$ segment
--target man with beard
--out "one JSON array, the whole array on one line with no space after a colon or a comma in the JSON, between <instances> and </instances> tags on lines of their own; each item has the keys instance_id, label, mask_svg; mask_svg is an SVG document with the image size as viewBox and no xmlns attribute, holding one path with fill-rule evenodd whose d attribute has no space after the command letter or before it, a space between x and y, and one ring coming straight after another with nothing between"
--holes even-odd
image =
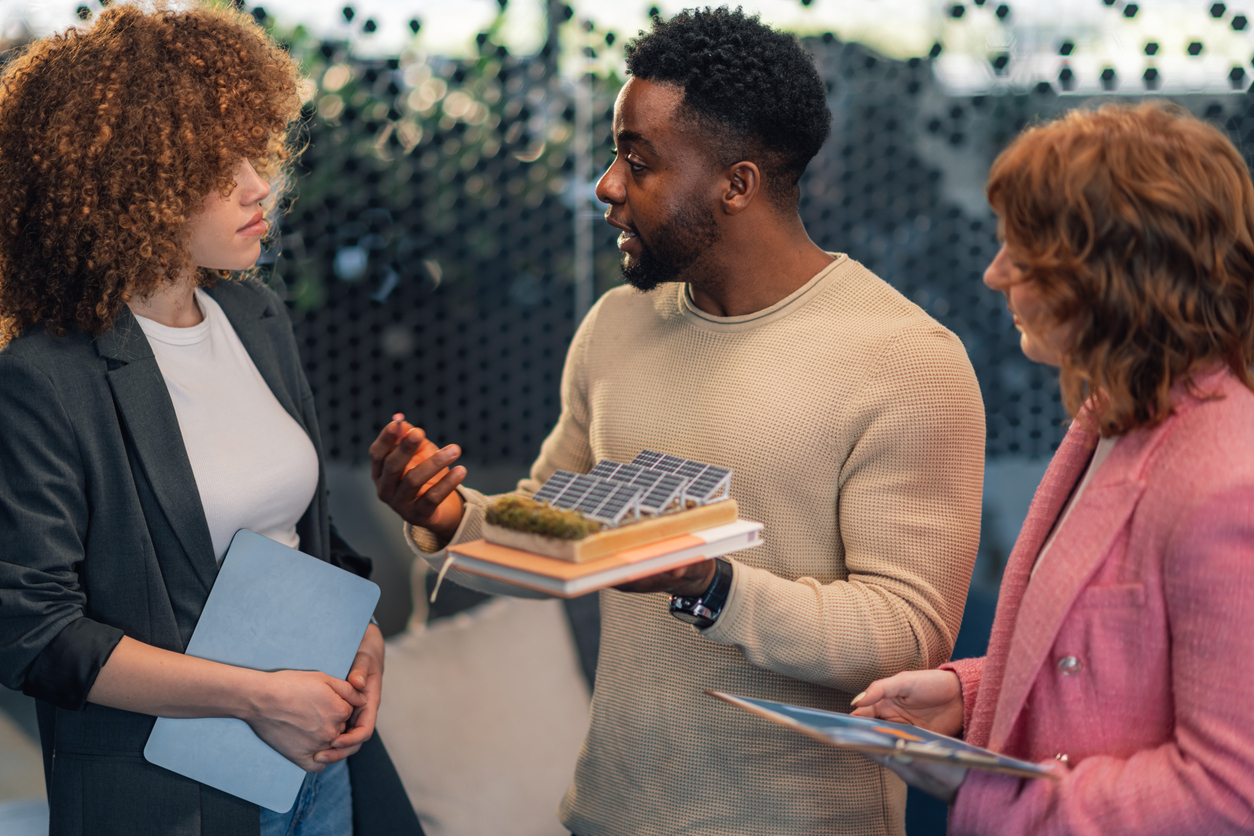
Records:
<instances>
[{"instance_id":1,"label":"man with beard","mask_svg":"<svg viewBox=\"0 0 1254 836\"><path fill-rule=\"evenodd\" d=\"M825 86L800 42L736 10L683 12L636 39L626 50L630 77L614 107L615 158L596 190L619 237L626 286L603 295L572 341L562 381L562 414L520 490L530 492L557 469L586 473L599 459L629 461L644 448L732 468L742 516L765 523L766 545L601 592L602 640L590 730L559 817L577 835L903 834L905 786L870 760L753 718L702 694L711 689L844 711L869 681L906 669L933 666L947 659L960 623L978 539L984 436L982 401L964 349L952 334L847 255L825 253L810 240L798 214L799 177L829 133ZM414 546L438 569L447 544L479 537L485 497L464 487L455 444L437 451L420 430L394 420L370 448L379 495L406 519ZM448 578L486 591L520 593L451 568Z\"/></svg>"}]
</instances>

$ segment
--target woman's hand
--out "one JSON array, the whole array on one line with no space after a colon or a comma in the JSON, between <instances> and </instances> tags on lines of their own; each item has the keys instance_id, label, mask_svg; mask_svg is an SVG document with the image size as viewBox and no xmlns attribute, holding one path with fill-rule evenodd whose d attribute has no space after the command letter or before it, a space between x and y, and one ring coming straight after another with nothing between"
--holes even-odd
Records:
<instances>
[{"instance_id":1,"label":"woman's hand","mask_svg":"<svg viewBox=\"0 0 1254 836\"><path fill-rule=\"evenodd\" d=\"M354 709L344 732L335 738L328 749L316 754L314 760L322 764L330 764L355 754L374 732L381 695L385 645L380 629L371 623L367 629L346 681L365 698L365 703Z\"/></svg>"},{"instance_id":2,"label":"woman's hand","mask_svg":"<svg viewBox=\"0 0 1254 836\"><path fill-rule=\"evenodd\" d=\"M874 682L851 702L856 707L852 714L912 725L949 736L959 736L963 730L964 708L960 679L951 671L927 670L923 671L908 671ZM950 764L913 760L906 756L867 755L896 774L909 784L947 803L952 803L967 774L966 768Z\"/></svg>"},{"instance_id":3,"label":"woman's hand","mask_svg":"<svg viewBox=\"0 0 1254 836\"><path fill-rule=\"evenodd\" d=\"M962 733L964 718L964 707L960 680L954 672L937 670L908 671L874 682L863 692L853 699L853 714L913 725L938 733L956 737Z\"/></svg>"},{"instance_id":4,"label":"woman's hand","mask_svg":"<svg viewBox=\"0 0 1254 836\"><path fill-rule=\"evenodd\" d=\"M443 543L450 540L460 524L464 511L462 499L455 489L466 476L465 467L452 466L462 451L454 444L439 449L425 435L423 430L405 421L403 415L397 414L370 446L369 451L378 498L410 524L432 531Z\"/></svg>"},{"instance_id":5,"label":"woman's hand","mask_svg":"<svg viewBox=\"0 0 1254 836\"><path fill-rule=\"evenodd\" d=\"M119 709L163 717L186 718L209 717L233 717L245 721L261 739L307 771L321 771L332 759L315 760L315 756L327 751L346 729L354 714L368 704L370 674L366 672L366 686L360 690L348 682L319 672L295 671L264 672L219 663L147 645L124 636L99 672L87 701ZM362 642L368 653L377 652L381 661L382 638Z\"/></svg>"},{"instance_id":6,"label":"woman's hand","mask_svg":"<svg viewBox=\"0 0 1254 836\"><path fill-rule=\"evenodd\" d=\"M355 712L368 704L367 696L347 682L316 671L280 671L264 674L264 686L258 689L252 701L252 710L243 718L259 737L282 755L308 772L321 772L327 764L347 755L326 756L335 740L343 734Z\"/></svg>"}]
</instances>

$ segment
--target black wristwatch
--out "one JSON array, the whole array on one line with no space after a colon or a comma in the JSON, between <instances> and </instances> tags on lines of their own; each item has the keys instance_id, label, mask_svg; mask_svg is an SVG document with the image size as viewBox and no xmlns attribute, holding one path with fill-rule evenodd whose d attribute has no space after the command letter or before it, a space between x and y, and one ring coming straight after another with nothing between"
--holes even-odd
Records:
<instances>
[{"instance_id":1,"label":"black wristwatch","mask_svg":"<svg viewBox=\"0 0 1254 836\"><path fill-rule=\"evenodd\" d=\"M733 574L733 564L724 558L715 558L715 574L711 584L701 596L672 596L669 607L670 614L676 618L700 629L709 628L715 623L725 606L731 590Z\"/></svg>"}]
</instances>

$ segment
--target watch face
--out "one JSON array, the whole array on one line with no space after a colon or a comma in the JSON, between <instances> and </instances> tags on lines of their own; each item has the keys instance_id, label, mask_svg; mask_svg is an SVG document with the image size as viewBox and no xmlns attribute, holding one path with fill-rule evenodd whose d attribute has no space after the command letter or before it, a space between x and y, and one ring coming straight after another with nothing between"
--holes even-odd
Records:
<instances>
[{"instance_id":1,"label":"watch face","mask_svg":"<svg viewBox=\"0 0 1254 836\"><path fill-rule=\"evenodd\" d=\"M690 612L676 609L672 609L671 614L680 621L697 626L702 626L709 621L708 619Z\"/></svg>"},{"instance_id":2,"label":"watch face","mask_svg":"<svg viewBox=\"0 0 1254 836\"><path fill-rule=\"evenodd\" d=\"M699 598L683 597L676 597L671 600L669 610L671 615L684 622L702 628L708 627L713 624L713 620L706 614Z\"/></svg>"}]
</instances>

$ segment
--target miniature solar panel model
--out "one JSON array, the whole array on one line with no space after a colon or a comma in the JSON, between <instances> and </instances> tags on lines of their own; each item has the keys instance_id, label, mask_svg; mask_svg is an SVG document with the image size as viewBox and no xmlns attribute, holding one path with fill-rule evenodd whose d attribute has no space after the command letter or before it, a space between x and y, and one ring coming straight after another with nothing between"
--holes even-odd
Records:
<instances>
[{"instance_id":1,"label":"miniature solar panel model","mask_svg":"<svg viewBox=\"0 0 1254 836\"><path fill-rule=\"evenodd\" d=\"M483 537L489 542L577 562L733 522L737 519L737 505L729 495L732 470L646 449L630 463L602 460L587 475L557 470L530 499L506 496L489 508Z\"/></svg>"},{"instance_id":2,"label":"miniature solar panel model","mask_svg":"<svg viewBox=\"0 0 1254 836\"><path fill-rule=\"evenodd\" d=\"M531 498L512 494L499 498L486 509L482 538L451 547L441 576L455 563L461 570L561 597L574 597L761 544L762 524L738 519L737 502L730 497L731 469L646 450L629 463L601 460L587 475L557 470Z\"/></svg>"}]
</instances>

